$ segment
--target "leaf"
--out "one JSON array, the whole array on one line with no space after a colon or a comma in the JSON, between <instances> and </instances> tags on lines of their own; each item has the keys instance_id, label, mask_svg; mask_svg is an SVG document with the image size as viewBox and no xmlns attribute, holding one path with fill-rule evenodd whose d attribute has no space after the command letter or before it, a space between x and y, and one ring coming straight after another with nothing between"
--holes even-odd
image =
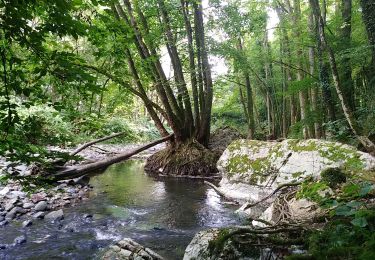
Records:
<instances>
[{"instance_id":1,"label":"leaf","mask_svg":"<svg viewBox=\"0 0 375 260\"><path fill-rule=\"evenodd\" d=\"M362 217L358 217L360 218L356 218L351 221L351 224L355 225L353 226L362 227L366 227L368 224L367 220L365 219L367 218Z\"/></svg>"},{"instance_id":2,"label":"leaf","mask_svg":"<svg viewBox=\"0 0 375 260\"><path fill-rule=\"evenodd\" d=\"M361 188L359 194L361 197L365 196L369 193L374 189L373 185L372 185L368 183L367 183L362 187Z\"/></svg>"},{"instance_id":3,"label":"leaf","mask_svg":"<svg viewBox=\"0 0 375 260\"><path fill-rule=\"evenodd\" d=\"M342 205L338 207L337 207L335 211L335 215L340 216L350 216L355 214L356 212L353 208L346 205Z\"/></svg>"}]
</instances>

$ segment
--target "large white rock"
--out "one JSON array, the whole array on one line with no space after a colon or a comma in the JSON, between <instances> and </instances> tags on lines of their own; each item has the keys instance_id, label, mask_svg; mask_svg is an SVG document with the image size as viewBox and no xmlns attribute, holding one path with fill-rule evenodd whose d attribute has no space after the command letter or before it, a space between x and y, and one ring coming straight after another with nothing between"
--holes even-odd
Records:
<instances>
[{"instance_id":1,"label":"large white rock","mask_svg":"<svg viewBox=\"0 0 375 260\"><path fill-rule=\"evenodd\" d=\"M209 243L217 238L221 230L217 229L213 228L214 229L203 230L196 234L190 243L185 250L185 254L184 255L183 260L190 260L195 259L197 260L210 259L209 244Z\"/></svg>"},{"instance_id":2,"label":"large white rock","mask_svg":"<svg viewBox=\"0 0 375 260\"><path fill-rule=\"evenodd\" d=\"M349 171L370 171L375 170L375 158L369 154L362 152L351 146L335 142L314 139L306 140L297 140L292 139L279 142L270 142L251 140L236 140L229 145L220 158L217 166L223 177L220 183L220 190L229 197L242 201L245 200L255 201L268 194L280 184L301 181L310 176L316 179L320 179L320 173L327 168L338 167L343 168Z\"/></svg>"}]
</instances>

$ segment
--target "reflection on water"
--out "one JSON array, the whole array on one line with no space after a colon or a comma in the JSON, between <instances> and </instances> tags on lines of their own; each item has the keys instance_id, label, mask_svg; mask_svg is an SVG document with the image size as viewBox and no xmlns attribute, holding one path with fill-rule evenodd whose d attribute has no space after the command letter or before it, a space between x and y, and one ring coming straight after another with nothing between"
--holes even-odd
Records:
<instances>
[{"instance_id":1,"label":"reflection on water","mask_svg":"<svg viewBox=\"0 0 375 260\"><path fill-rule=\"evenodd\" d=\"M153 249L168 259L181 259L185 248L197 231L210 227L220 227L239 223L240 221L233 213L234 209L222 203L220 198L212 189L208 188L201 181L182 179L172 179L168 178L158 179L146 175L143 170L144 163L140 161L128 161L108 168L105 173L94 176L90 182L94 187L90 199L74 207L65 209L65 220L60 224L51 224L44 221L37 222L26 231L16 225L9 226L1 229L0 243L6 243L24 232L28 237L28 243L13 249L0 250L0 259L67 259L91 259L101 253L103 248L114 241L126 237L130 237L141 243ZM85 214L93 214L93 219L84 218Z\"/></svg>"}]
</instances>

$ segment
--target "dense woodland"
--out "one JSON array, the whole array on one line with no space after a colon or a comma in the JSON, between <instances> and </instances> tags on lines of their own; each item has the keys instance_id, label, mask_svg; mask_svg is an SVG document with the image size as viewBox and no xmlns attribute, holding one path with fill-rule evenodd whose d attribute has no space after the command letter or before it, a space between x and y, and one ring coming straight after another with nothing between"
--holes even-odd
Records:
<instances>
[{"instance_id":1,"label":"dense woodland","mask_svg":"<svg viewBox=\"0 0 375 260\"><path fill-rule=\"evenodd\" d=\"M43 144L68 145L91 136L101 136L115 132L127 131L127 141L142 141L174 133L176 143L182 143L193 138L204 146L208 145L210 132L223 126L231 126L250 138L259 139L298 138L330 138L354 144L361 143L367 151L373 152L374 96L375 39L374 6L371 0L302 1L298 0L252 1L134 1L58 1L1 1L1 140L1 151L23 157L27 150L39 150ZM272 17L274 26L268 26Z\"/></svg>"},{"instance_id":2,"label":"dense woodland","mask_svg":"<svg viewBox=\"0 0 375 260\"><path fill-rule=\"evenodd\" d=\"M211 141L216 134L221 140L229 132L238 138L279 141L286 139L323 139L353 145L343 151L351 151L351 163L358 161L357 149L375 156L375 0L93 0L0 0L0 162L7 166L0 172L0 188L13 178L23 185L29 184L31 178L36 187L52 184L50 176L71 177L72 172L81 174L102 168L128 158L142 150L163 142L168 144L147 159L145 170L172 176L210 177L217 172L216 162L227 145L218 153ZM271 196L283 189L284 201L290 194L310 199L325 210L325 230L308 226L287 226L300 235L300 241L316 259L325 259L330 256L344 256L336 259L374 259L375 229L373 172L365 172L366 178L349 177L339 171L334 184L324 180L315 182L308 179L291 185L295 190L279 187ZM70 152L63 152L87 141L114 135L108 142L124 145L151 143L130 154L122 154L76 168L63 164L72 158L76 164L81 158L74 156L86 147ZM10 161L35 166L38 175L25 178L6 173L6 167L13 167ZM319 189L331 189L332 193L328 200L317 196ZM254 231L246 229L223 235L223 243L231 236ZM272 226L269 234L284 232L286 227ZM2 222L9 215L14 203L0 214ZM293 244L296 240L285 241L282 235L280 241ZM4 186L4 195L13 191ZM374 158L369 155L361 153L370 161ZM289 154L280 168L289 160Z\"/></svg>"}]
</instances>

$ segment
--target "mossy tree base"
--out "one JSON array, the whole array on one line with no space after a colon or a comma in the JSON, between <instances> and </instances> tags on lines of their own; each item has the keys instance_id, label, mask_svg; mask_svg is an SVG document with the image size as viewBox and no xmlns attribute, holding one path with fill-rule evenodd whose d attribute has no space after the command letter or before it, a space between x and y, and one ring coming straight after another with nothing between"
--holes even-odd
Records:
<instances>
[{"instance_id":1,"label":"mossy tree base","mask_svg":"<svg viewBox=\"0 0 375 260\"><path fill-rule=\"evenodd\" d=\"M144 169L149 173L154 174L161 174L171 176L192 176L209 177L215 175L218 171L216 167L216 163L219 158L215 153L206 148L195 140L191 140L184 143L171 146L154 154L148 158Z\"/></svg>"}]
</instances>

